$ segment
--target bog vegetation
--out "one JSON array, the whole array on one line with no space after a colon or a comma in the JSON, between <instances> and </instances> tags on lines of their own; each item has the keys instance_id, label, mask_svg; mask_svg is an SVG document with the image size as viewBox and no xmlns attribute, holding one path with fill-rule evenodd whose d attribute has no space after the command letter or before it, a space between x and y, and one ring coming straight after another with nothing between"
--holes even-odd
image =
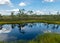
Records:
<instances>
[{"instance_id":1,"label":"bog vegetation","mask_svg":"<svg viewBox=\"0 0 60 43\"><path fill-rule=\"evenodd\" d=\"M54 15L50 13L49 14L48 16L47 14L45 15L40 14L38 16L35 12L34 14L33 11L27 11L27 13L25 13L25 9L20 9L22 10L19 9L18 13L15 14L15 12L11 12L11 15L4 15L0 14L0 23L16 23L29 22L42 22L55 23L60 23L60 16L58 11L56 15ZM30 15L29 16L29 14L30 14Z\"/></svg>"},{"instance_id":2,"label":"bog vegetation","mask_svg":"<svg viewBox=\"0 0 60 43\"><path fill-rule=\"evenodd\" d=\"M33 11L27 11L27 13L24 13L25 12L25 9L23 9L21 10L19 9L18 13L16 14L14 12L11 12L11 15L2 15L2 14L0 14L0 23L23 23L23 22L26 23L26 22L47 22L47 23L57 23L60 24L60 15L59 15L59 12L58 11L56 15L49 14L49 15L41 15L41 14L40 15L37 15L36 13L33 13ZM60 35L59 34L53 34L53 33L51 34L51 33L44 34L37 37L35 39L29 40L30 41L18 40L17 42L19 43L60 43ZM4 43L4 42L0 42L0 43ZM13 43L13 41L11 43ZM30 13L28 14L28 13ZM30 14L30 15L29 14Z\"/></svg>"}]
</instances>

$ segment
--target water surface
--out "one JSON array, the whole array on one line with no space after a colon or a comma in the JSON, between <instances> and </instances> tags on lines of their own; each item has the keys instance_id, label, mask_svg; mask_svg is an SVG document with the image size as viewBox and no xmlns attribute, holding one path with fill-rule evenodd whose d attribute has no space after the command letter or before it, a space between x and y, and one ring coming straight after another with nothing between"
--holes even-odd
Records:
<instances>
[{"instance_id":1,"label":"water surface","mask_svg":"<svg viewBox=\"0 0 60 43\"><path fill-rule=\"evenodd\" d=\"M4 24L0 25L0 41L4 41L9 40L11 41L16 40L30 40L41 34L48 32L59 33L60 33L60 25L56 24L52 24L42 23L26 23L24 24Z\"/></svg>"}]
</instances>

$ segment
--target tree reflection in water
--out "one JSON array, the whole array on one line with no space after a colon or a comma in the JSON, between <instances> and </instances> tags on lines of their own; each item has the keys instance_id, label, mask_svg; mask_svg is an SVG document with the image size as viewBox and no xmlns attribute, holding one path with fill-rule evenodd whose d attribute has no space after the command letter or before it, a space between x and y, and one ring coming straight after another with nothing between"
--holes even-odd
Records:
<instances>
[{"instance_id":1,"label":"tree reflection in water","mask_svg":"<svg viewBox=\"0 0 60 43\"><path fill-rule=\"evenodd\" d=\"M59 25L56 25L56 29L60 28L59 27Z\"/></svg>"},{"instance_id":2,"label":"tree reflection in water","mask_svg":"<svg viewBox=\"0 0 60 43\"><path fill-rule=\"evenodd\" d=\"M0 25L0 31L2 29L2 25Z\"/></svg>"},{"instance_id":3,"label":"tree reflection in water","mask_svg":"<svg viewBox=\"0 0 60 43\"><path fill-rule=\"evenodd\" d=\"M49 28L49 24L45 24L47 25L47 28Z\"/></svg>"},{"instance_id":4,"label":"tree reflection in water","mask_svg":"<svg viewBox=\"0 0 60 43\"><path fill-rule=\"evenodd\" d=\"M53 31L55 29L55 25L53 25L52 27Z\"/></svg>"},{"instance_id":5,"label":"tree reflection in water","mask_svg":"<svg viewBox=\"0 0 60 43\"><path fill-rule=\"evenodd\" d=\"M24 28L27 24L18 24L18 26L20 33L24 34L25 33Z\"/></svg>"},{"instance_id":6,"label":"tree reflection in water","mask_svg":"<svg viewBox=\"0 0 60 43\"><path fill-rule=\"evenodd\" d=\"M44 23L44 26L48 26L46 27L49 28L49 24L48 23Z\"/></svg>"},{"instance_id":7,"label":"tree reflection in water","mask_svg":"<svg viewBox=\"0 0 60 43\"><path fill-rule=\"evenodd\" d=\"M28 26L31 27L34 25L31 23L30 22Z\"/></svg>"},{"instance_id":8,"label":"tree reflection in water","mask_svg":"<svg viewBox=\"0 0 60 43\"><path fill-rule=\"evenodd\" d=\"M53 29L58 29L59 27L59 25L55 25L55 23L52 28Z\"/></svg>"},{"instance_id":9,"label":"tree reflection in water","mask_svg":"<svg viewBox=\"0 0 60 43\"><path fill-rule=\"evenodd\" d=\"M14 24L11 24L12 29L15 29L13 28L17 25Z\"/></svg>"}]
</instances>

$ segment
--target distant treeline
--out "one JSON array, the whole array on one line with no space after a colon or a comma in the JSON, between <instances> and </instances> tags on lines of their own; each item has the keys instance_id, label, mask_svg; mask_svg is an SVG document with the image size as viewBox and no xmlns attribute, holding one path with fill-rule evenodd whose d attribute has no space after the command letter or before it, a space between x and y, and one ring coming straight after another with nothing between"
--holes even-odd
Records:
<instances>
[{"instance_id":1,"label":"distant treeline","mask_svg":"<svg viewBox=\"0 0 60 43\"><path fill-rule=\"evenodd\" d=\"M52 21L60 21L60 15L59 15L59 12L58 11L56 15L52 15L51 13L50 15L41 15L41 14L40 15L37 15L37 14L33 13L33 11L27 11L27 13L25 13L25 9L23 9L21 10L19 9L18 13L15 15L15 13L14 12L11 12L11 15L4 15L2 16L2 14L0 14L0 21L19 21L19 20L50 20L51 21L52 20ZM28 13L30 13L28 14ZM29 14L31 14L29 15Z\"/></svg>"}]
</instances>

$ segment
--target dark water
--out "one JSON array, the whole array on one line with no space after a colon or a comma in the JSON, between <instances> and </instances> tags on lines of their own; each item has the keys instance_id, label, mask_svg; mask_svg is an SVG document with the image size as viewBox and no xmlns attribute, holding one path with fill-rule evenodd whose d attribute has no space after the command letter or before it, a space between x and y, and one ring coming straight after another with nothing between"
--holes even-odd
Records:
<instances>
[{"instance_id":1,"label":"dark water","mask_svg":"<svg viewBox=\"0 0 60 43\"><path fill-rule=\"evenodd\" d=\"M11 40L9 41L16 40L30 40L36 37L37 35L42 34L48 32L60 33L60 25L56 24L52 24L42 23L26 23L24 24L4 24L0 25L0 41Z\"/></svg>"}]
</instances>

